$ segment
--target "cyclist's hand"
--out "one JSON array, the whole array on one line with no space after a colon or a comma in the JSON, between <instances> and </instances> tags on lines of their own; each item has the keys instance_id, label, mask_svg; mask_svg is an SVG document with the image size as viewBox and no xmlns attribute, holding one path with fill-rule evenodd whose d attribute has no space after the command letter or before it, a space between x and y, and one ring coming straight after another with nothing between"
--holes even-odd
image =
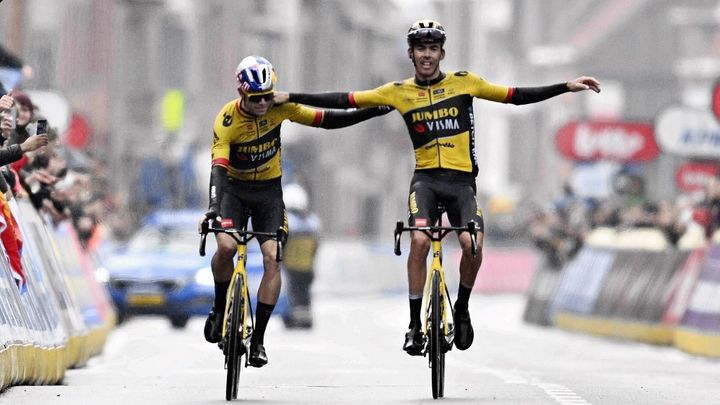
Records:
<instances>
[{"instance_id":1,"label":"cyclist's hand","mask_svg":"<svg viewBox=\"0 0 720 405\"><path fill-rule=\"evenodd\" d=\"M207 225L209 220L218 221L220 221L220 217L214 208L209 208L207 212L205 213L201 219L198 224L198 232L201 233L203 232L203 228L208 226Z\"/></svg>"},{"instance_id":2,"label":"cyclist's hand","mask_svg":"<svg viewBox=\"0 0 720 405\"><path fill-rule=\"evenodd\" d=\"M273 101L274 99L274 104L283 104L289 101L289 93L287 92L279 91L275 91Z\"/></svg>"},{"instance_id":3,"label":"cyclist's hand","mask_svg":"<svg viewBox=\"0 0 720 405\"><path fill-rule=\"evenodd\" d=\"M582 76L574 80L567 82L568 90L572 92L577 92L585 90L592 90L598 93L601 91L599 81L592 77L586 76Z\"/></svg>"}]
</instances>

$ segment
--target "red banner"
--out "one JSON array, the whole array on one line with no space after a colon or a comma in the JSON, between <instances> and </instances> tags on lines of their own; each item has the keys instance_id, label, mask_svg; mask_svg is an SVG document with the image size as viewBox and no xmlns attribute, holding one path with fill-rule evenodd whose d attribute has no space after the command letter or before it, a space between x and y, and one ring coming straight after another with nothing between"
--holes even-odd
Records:
<instances>
[{"instance_id":1,"label":"red banner","mask_svg":"<svg viewBox=\"0 0 720 405\"><path fill-rule=\"evenodd\" d=\"M578 122L574 121L566 124L558 130L556 137L556 146L559 153L566 158L577 161L586 161L609 160L623 162L645 162L653 160L659 153L659 149L655 141L653 128L651 124L636 122L610 122L598 121Z\"/></svg>"},{"instance_id":2,"label":"red banner","mask_svg":"<svg viewBox=\"0 0 720 405\"><path fill-rule=\"evenodd\" d=\"M704 189L710 179L716 176L720 173L720 164L691 162L684 164L680 167L678 169L675 176L676 184L679 189L690 192Z\"/></svg>"}]
</instances>

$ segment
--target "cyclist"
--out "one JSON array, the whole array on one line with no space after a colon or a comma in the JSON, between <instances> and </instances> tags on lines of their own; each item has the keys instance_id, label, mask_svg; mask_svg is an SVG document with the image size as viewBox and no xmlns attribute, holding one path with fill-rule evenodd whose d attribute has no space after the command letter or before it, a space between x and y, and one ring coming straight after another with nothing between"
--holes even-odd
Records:
<instances>
[{"instance_id":1,"label":"cyclist","mask_svg":"<svg viewBox=\"0 0 720 405\"><path fill-rule=\"evenodd\" d=\"M323 111L292 103L273 106L273 89L277 75L268 59L258 56L248 56L241 61L235 72L240 97L224 105L215 119L212 149L212 165L209 192L209 207L201 222L213 219L238 227L246 223L245 210L250 210L254 230L260 232L273 232L281 226L287 230L287 221L281 185L281 151L280 126L285 119L301 124L329 129L345 127L388 112L388 109L376 108L347 111ZM279 296L281 282L279 266L275 259L276 241L266 237L258 237L263 257L264 273L258 289L255 328L250 344L249 363L256 368L267 364L267 355L263 344L266 326ZM219 232L216 236L218 248L211 261L211 265L215 282L215 300L205 325L204 334L207 341L215 344L220 338L227 291L234 266L233 260L236 253L235 239Z\"/></svg>"},{"instance_id":2,"label":"cyclist","mask_svg":"<svg viewBox=\"0 0 720 405\"><path fill-rule=\"evenodd\" d=\"M538 102L564 93L587 90L600 91L600 84L595 78L585 76L563 83L539 87L510 87L494 84L468 71L445 72L440 69L440 63L445 54L446 31L437 21L425 19L414 22L407 33L408 55L414 66L414 77L401 81L388 83L372 90L337 93L304 94L276 92L276 103L288 101L329 108L343 108L388 105L398 110L405 120L415 152L416 166L409 193L409 224L417 226L431 225L437 218L437 203L443 203L452 226L462 226L473 220L478 224L478 254L472 257L470 236L465 231L458 234L462 249L458 295L454 305L455 345L460 351L469 348L473 340L473 332L468 309L468 300L482 261L483 223L482 213L476 202L476 178L478 171L475 154L473 98L519 105ZM422 355L422 340L420 314L426 270L426 258L430 248L430 239L422 232L413 232L408 263L410 322L403 349L410 355Z\"/></svg>"}]
</instances>

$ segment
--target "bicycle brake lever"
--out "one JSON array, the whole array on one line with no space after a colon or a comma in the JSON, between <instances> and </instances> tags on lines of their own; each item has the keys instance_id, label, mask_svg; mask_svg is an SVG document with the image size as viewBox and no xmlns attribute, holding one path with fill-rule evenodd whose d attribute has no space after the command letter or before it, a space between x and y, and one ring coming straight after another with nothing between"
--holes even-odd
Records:
<instances>
[{"instance_id":1,"label":"bicycle brake lever","mask_svg":"<svg viewBox=\"0 0 720 405\"><path fill-rule=\"evenodd\" d=\"M471 240L471 251L473 256L476 256L477 252L477 243L476 236L477 234L476 225L474 221L470 221L468 224L468 230L470 234Z\"/></svg>"},{"instance_id":2,"label":"bicycle brake lever","mask_svg":"<svg viewBox=\"0 0 720 405\"><path fill-rule=\"evenodd\" d=\"M205 251L206 244L207 232L205 232L201 234L201 241L199 249L199 252L200 256L204 257L206 252Z\"/></svg>"},{"instance_id":3,"label":"bicycle brake lever","mask_svg":"<svg viewBox=\"0 0 720 405\"><path fill-rule=\"evenodd\" d=\"M397 221L396 223L396 227L394 232L394 236L395 244L394 251L395 255L399 256L401 255L400 244L401 235L404 227L404 223L401 221Z\"/></svg>"},{"instance_id":4,"label":"bicycle brake lever","mask_svg":"<svg viewBox=\"0 0 720 405\"><path fill-rule=\"evenodd\" d=\"M283 245L286 234L286 233L281 226L277 231L276 236L277 245L276 256L276 261L278 262L282 262L283 260Z\"/></svg>"}]
</instances>

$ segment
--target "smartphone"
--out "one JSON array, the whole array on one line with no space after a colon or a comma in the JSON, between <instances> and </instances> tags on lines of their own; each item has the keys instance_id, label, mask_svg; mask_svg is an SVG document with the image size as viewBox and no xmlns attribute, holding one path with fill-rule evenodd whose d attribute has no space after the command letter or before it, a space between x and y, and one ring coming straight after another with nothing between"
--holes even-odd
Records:
<instances>
[{"instance_id":1,"label":"smartphone","mask_svg":"<svg viewBox=\"0 0 720 405\"><path fill-rule=\"evenodd\" d=\"M41 119L37 121L37 125L36 134L39 135L47 134L47 120L43 119Z\"/></svg>"}]
</instances>

